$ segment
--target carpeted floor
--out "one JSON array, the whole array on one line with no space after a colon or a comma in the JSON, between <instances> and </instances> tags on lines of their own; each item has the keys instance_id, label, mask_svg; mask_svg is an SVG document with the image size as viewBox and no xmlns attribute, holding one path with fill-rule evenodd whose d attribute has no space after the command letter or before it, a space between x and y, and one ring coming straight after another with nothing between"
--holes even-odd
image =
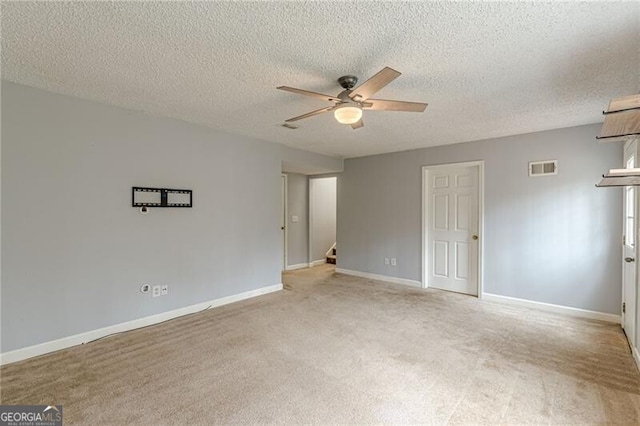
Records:
<instances>
[{"instance_id":1,"label":"carpeted floor","mask_svg":"<svg viewBox=\"0 0 640 426\"><path fill-rule=\"evenodd\" d=\"M640 424L640 378L619 326L480 301L475 298L441 291L412 289L334 273L330 265L284 274L285 291L241 302L0 368L1 403L6 404L63 404L65 424L136 424L291 423L383 423L586 424L591 423Z\"/></svg>"}]
</instances>

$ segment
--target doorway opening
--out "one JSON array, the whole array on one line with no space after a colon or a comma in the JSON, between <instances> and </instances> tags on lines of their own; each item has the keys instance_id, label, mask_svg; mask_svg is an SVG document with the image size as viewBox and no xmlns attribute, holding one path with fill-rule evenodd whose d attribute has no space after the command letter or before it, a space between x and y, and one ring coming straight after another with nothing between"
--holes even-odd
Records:
<instances>
[{"instance_id":1,"label":"doorway opening","mask_svg":"<svg viewBox=\"0 0 640 426\"><path fill-rule=\"evenodd\" d=\"M309 267L327 263L333 263L337 262L338 250L336 243L337 196L337 177L309 178Z\"/></svg>"}]
</instances>

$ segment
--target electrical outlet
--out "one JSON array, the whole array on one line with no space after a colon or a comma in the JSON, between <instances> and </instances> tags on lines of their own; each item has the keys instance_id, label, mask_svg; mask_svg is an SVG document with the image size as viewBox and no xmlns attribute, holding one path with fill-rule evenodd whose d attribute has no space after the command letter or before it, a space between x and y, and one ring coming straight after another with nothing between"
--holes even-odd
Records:
<instances>
[{"instance_id":1,"label":"electrical outlet","mask_svg":"<svg viewBox=\"0 0 640 426\"><path fill-rule=\"evenodd\" d=\"M161 290L161 295L167 295L168 293L168 285L162 285Z\"/></svg>"},{"instance_id":2,"label":"electrical outlet","mask_svg":"<svg viewBox=\"0 0 640 426\"><path fill-rule=\"evenodd\" d=\"M396 258L391 258L391 265L393 266L397 266Z\"/></svg>"},{"instance_id":3,"label":"electrical outlet","mask_svg":"<svg viewBox=\"0 0 640 426\"><path fill-rule=\"evenodd\" d=\"M384 264L387 265L389 265L390 261L388 257L387 259L385 256L384 260Z\"/></svg>"},{"instance_id":4,"label":"electrical outlet","mask_svg":"<svg viewBox=\"0 0 640 426\"><path fill-rule=\"evenodd\" d=\"M153 286L152 291L152 295L153 297L157 297L161 296L161 286L159 285L155 285L157 286Z\"/></svg>"}]
</instances>

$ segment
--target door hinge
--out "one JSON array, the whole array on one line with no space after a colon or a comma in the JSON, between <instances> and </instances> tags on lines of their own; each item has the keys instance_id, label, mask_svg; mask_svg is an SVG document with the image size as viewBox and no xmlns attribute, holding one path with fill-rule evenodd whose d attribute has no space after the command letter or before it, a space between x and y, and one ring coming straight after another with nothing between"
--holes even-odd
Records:
<instances>
[{"instance_id":1,"label":"door hinge","mask_svg":"<svg viewBox=\"0 0 640 426\"><path fill-rule=\"evenodd\" d=\"M626 235L623 235L622 238L622 244L623 246L626 245Z\"/></svg>"},{"instance_id":2,"label":"door hinge","mask_svg":"<svg viewBox=\"0 0 640 426\"><path fill-rule=\"evenodd\" d=\"M626 311L626 303L622 303L622 313L625 313Z\"/></svg>"}]
</instances>

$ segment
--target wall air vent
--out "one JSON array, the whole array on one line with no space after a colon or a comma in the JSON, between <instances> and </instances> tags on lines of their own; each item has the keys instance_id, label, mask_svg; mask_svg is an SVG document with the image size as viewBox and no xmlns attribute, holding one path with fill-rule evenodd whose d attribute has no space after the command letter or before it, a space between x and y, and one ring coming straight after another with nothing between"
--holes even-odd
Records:
<instances>
[{"instance_id":1,"label":"wall air vent","mask_svg":"<svg viewBox=\"0 0 640 426\"><path fill-rule=\"evenodd\" d=\"M535 176L535 177L539 176L556 175L557 173L557 160L546 160L544 161L529 162L529 176Z\"/></svg>"}]
</instances>

